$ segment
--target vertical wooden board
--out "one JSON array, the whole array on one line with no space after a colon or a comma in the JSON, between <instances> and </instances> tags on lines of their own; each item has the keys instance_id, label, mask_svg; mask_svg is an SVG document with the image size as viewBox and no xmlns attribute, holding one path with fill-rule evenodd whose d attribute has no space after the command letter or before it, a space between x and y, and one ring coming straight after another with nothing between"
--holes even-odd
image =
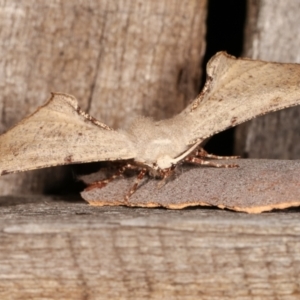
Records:
<instances>
[{"instance_id":1,"label":"vertical wooden board","mask_svg":"<svg viewBox=\"0 0 300 300\"><path fill-rule=\"evenodd\" d=\"M205 50L204 43L206 8L206 1L195 0L175 1L177 0L151 1L142 2L127 0L120 6L119 1L112 1L108 6L108 12L105 21L105 27L98 64L97 76L92 97L91 112L97 112L102 121L114 127L125 127L138 113L160 119L169 117L181 111L189 101L193 99L197 93L199 86L201 60Z\"/></svg>"},{"instance_id":2,"label":"vertical wooden board","mask_svg":"<svg viewBox=\"0 0 300 300\"><path fill-rule=\"evenodd\" d=\"M300 4L297 0L288 2L281 0L276 2L276 6L272 0L248 0L248 19L246 31L245 56L251 57L255 59L259 59L271 61L300 63L299 49L300 47L299 22L300 16ZM300 107L291 108L256 119L237 129L236 140L236 152L239 154L245 154L249 157L254 158L269 158L294 159L300 157L300 131L299 129Z\"/></svg>"},{"instance_id":3,"label":"vertical wooden board","mask_svg":"<svg viewBox=\"0 0 300 300\"><path fill-rule=\"evenodd\" d=\"M73 94L78 98L83 109L88 110L92 115L113 126L124 126L138 114L150 115L155 118L162 118L173 115L182 109L188 101L197 94L200 75L200 66L204 49L205 20L206 12L206 0L179 1L175 0L159 0L144 2L127 0L122 2L101 0L83 1L78 0L70 2L61 0L53 2L37 1L30 0L22 2L14 0L0 3L0 54L2 58L0 64L0 110L0 134L28 114L32 112L48 98L51 91L59 91ZM64 178L65 168L55 171L37 171L32 173L13 175L0 179L0 194L43 192L49 181L56 182Z\"/></svg>"}]
</instances>

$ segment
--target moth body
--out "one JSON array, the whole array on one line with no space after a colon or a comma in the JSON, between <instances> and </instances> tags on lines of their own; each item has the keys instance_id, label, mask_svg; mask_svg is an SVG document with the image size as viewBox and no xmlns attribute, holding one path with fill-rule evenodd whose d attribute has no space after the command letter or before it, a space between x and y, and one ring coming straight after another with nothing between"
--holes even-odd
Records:
<instances>
[{"instance_id":1,"label":"moth body","mask_svg":"<svg viewBox=\"0 0 300 300\"><path fill-rule=\"evenodd\" d=\"M178 162L178 157L181 157L183 153L187 153L191 146L188 145L188 139L184 133L186 129L179 123L174 122L174 120L170 119L156 122L149 118L139 117L133 122L128 131L128 137L136 147L136 156L134 159L138 164L148 166L146 167L152 168L167 169Z\"/></svg>"}]
</instances>

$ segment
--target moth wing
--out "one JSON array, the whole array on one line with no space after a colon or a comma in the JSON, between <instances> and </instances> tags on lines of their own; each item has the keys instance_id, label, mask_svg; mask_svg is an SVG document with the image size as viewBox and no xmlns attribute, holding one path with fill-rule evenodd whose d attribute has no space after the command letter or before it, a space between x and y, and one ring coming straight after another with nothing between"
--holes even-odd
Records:
<instances>
[{"instance_id":1,"label":"moth wing","mask_svg":"<svg viewBox=\"0 0 300 300\"><path fill-rule=\"evenodd\" d=\"M267 62L242 58L238 59L223 52L219 52L210 60L207 66L207 82L202 92L178 117L185 120L186 126L189 130L189 144L198 143L211 136L219 132L264 114L300 104L300 64L290 64Z\"/></svg>"},{"instance_id":2,"label":"moth wing","mask_svg":"<svg viewBox=\"0 0 300 300\"><path fill-rule=\"evenodd\" d=\"M0 175L58 165L74 163L80 163L97 161L130 159L135 157L135 150L133 145L124 133L114 131L104 124L92 118L92 117L80 110L76 99L70 95L62 94L52 94L52 96L45 105L41 107L31 115L20 122L14 127L0 136Z\"/></svg>"}]
</instances>

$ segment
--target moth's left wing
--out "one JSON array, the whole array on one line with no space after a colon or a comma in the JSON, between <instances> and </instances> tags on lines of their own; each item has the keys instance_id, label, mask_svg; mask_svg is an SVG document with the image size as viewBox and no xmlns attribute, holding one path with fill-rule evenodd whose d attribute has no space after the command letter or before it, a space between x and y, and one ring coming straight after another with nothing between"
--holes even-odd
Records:
<instances>
[{"instance_id":1,"label":"moth's left wing","mask_svg":"<svg viewBox=\"0 0 300 300\"><path fill-rule=\"evenodd\" d=\"M121 160L134 158L136 154L134 146L125 133L118 132L111 129L106 125L94 119L82 111L78 106L77 100L72 96L64 94L53 94L47 103L30 116L24 119L11 129L0 136L0 175L17 172L52 166L76 163L111 160Z\"/></svg>"},{"instance_id":2,"label":"moth's left wing","mask_svg":"<svg viewBox=\"0 0 300 300\"><path fill-rule=\"evenodd\" d=\"M210 60L207 66L207 81L202 93L177 117L185 124L186 132L189 138L189 144L198 143L211 136L219 132L261 115L271 112L300 104L300 64L293 64L277 63L253 60L244 58L238 59L223 52L219 52Z\"/></svg>"}]
</instances>

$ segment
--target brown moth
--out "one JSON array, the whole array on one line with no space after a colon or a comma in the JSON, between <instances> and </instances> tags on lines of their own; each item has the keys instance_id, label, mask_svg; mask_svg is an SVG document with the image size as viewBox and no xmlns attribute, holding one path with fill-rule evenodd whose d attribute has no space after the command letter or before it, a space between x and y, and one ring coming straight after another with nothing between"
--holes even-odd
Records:
<instances>
[{"instance_id":1,"label":"brown moth","mask_svg":"<svg viewBox=\"0 0 300 300\"><path fill-rule=\"evenodd\" d=\"M216 164L205 158L221 158L207 153L200 147L204 140L219 132L261 115L274 111L300 104L300 65L265 62L248 59L238 59L223 52L218 52L209 62L207 66L207 81L202 91L194 101L184 110L173 118L160 121L154 121L148 118L140 117L135 120L127 131L115 130L100 122L81 110L75 98L67 94L53 93L49 101L30 116L24 119L7 132L0 136L0 175L35 169L67 164L101 161L121 161L122 165L117 173L110 178L92 184L89 188L102 187L128 169L135 169L139 171L135 184L125 196L126 203L138 186L139 182L147 172L151 176L165 179L172 175L177 165L186 162L217 167L236 167L237 165Z\"/></svg>"}]
</instances>

